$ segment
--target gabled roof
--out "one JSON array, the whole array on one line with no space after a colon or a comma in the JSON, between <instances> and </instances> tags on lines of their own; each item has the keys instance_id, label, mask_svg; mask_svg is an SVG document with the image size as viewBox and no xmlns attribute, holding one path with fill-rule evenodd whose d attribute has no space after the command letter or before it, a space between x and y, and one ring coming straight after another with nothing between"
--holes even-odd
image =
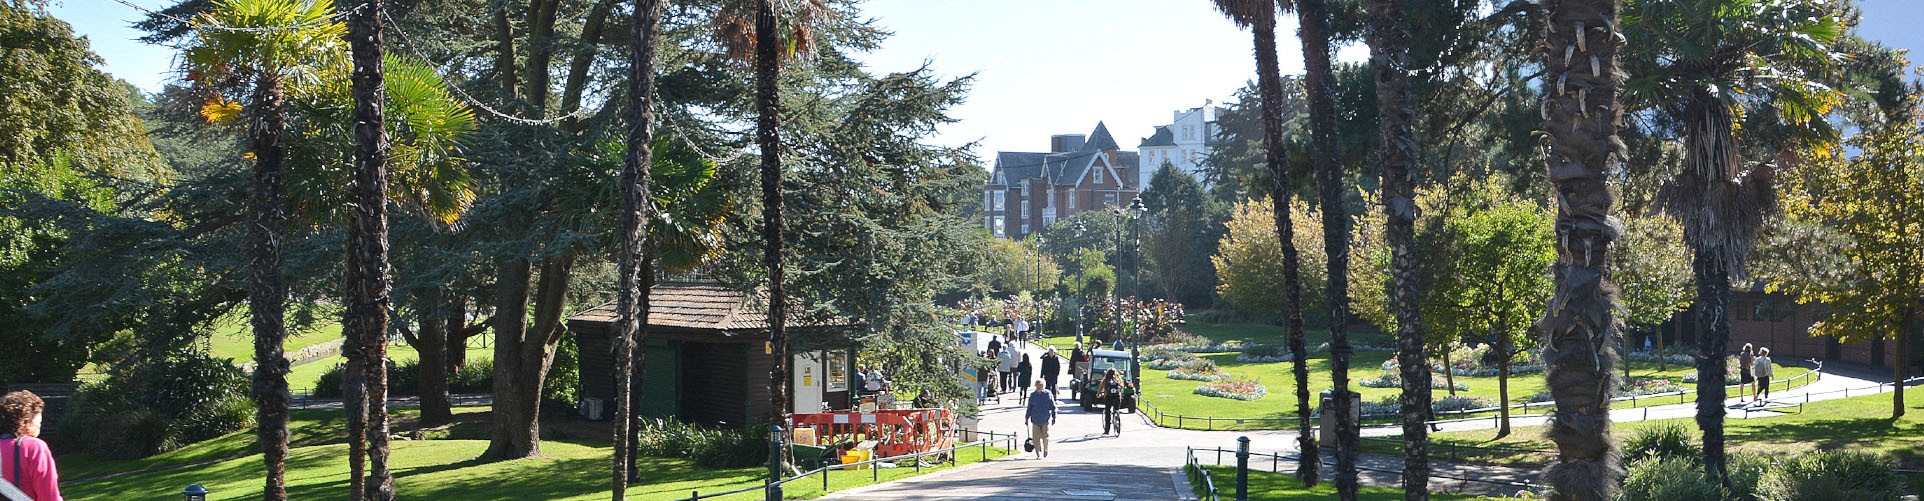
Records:
<instances>
[{"instance_id":1,"label":"gabled roof","mask_svg":"<svg viewBox=\"0 0 1924 501\"><path fill-rule=\"evenodd\" d=\"M1175 146L1172 132L1165 126L1157 126L1156 131L1151 137L1143 138L1138 148L1145 147Z\"/></svg>"},{"instance_id":2,"label":"gabled roof","mask_svg":"<svg viewBox=\"0 0 1924 501\"><path fill-rule=\"evenodd\" d=\"M1076 185L1102 155L1098 152L1086 151L1084 152L1053 154L1048 156L1048 167L1052 184L1068 186Z\"/></svg>"},{"instance_id":3,"label":"gabled roof","mask_svg":"<svg viewBox=\"0 0 1924 501\"><path fill-rule=\"evenodd\" d=\"M767 306L766 290L757 290L753 296L722 284L702 282L680 282L656 284L650 291L648 324L652 327L670 327L699 330L726 331L767 329ZM614 323L618 321L617 302L609 302L568 318L568 322ZM802 317L792 315L789 326L808 327Z\"/></svg>"},{"instance_id":4,"label":"gabled roof","mask_svg":"<svg viewBox=\"0 0 1924 501\"><path fill-rule=\"evenodd\" d=\"M1112 150L1119 150L1119 146L1108 131L1105 124L1099 120L1097 127L1090 134L1079 151L1084 152Z\"/></svg>"}]
</instances>

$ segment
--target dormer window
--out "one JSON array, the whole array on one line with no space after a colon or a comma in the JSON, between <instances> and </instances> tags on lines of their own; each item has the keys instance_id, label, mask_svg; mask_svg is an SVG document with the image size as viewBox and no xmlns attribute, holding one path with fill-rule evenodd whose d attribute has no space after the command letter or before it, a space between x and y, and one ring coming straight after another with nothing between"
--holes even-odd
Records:
<instances>
[{"instance_id":1,"label":"dormer window","mask_svg":"<svg viewBox=\"0 0 1924 501\"><path fill-rule=\"evenodd\" d=\"M1099 168L1095 168L1094 173L1093 182L1099 184L1104 182L1103 169Z\"/></svg>"}]
</instances>

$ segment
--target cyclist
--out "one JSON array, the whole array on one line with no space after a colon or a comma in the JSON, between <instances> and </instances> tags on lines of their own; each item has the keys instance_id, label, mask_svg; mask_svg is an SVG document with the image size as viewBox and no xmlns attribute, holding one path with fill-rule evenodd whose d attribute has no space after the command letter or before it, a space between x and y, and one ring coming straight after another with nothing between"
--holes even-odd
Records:
<instances>
[{"instance_id":1,"label":"cyclist","mask_svg":"<svg viewBox=\"0 0 1924 501\"><path fill-rule=\"evenodd\" d=\"M1123 388L1123 384L1117 370L1113 368L1105 370L1104 378L1100 384L1098 394L1104 407L1103 411L1104 427L1103 432L1106 436L1113 430L1116 435L1120 435L1121 423L1119 413Z\"/></svg>"}]
</instances>

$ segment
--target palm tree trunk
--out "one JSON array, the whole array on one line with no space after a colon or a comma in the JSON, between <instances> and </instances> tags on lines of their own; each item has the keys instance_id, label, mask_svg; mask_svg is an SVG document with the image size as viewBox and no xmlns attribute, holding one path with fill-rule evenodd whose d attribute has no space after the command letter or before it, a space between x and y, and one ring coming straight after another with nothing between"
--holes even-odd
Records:
<instances>
[{"instance_id":1,"label":"palm tree trunk","mask_svg":"<svg viewBox=\"0 0 1924 501\"><path fill-rule=\"evenodd\" d=\"M1254 48L1257 58L1267 169L1270 175L1273 212L1282 253L1284 276L1284 310L1296 384L1299 460L1295 475L1308 486L1318 484L1321 467L1316 438L1311 428L1311 408L1301 303L1300 261L1293 237L1293 225L1290 215L1293 190L1287 163L1282 115L1283 93L1275 39L1276 12L1274 6L1265 6L1252 28Z\"/></svg>"},{"instance_id":2,"label":"palm tree trunk","mask_svg":"<svg viewBox=\"0 0 1924 501\"><path fill-rule=\"evenodd\" d=\"M1398 347L1397 357L1403 381L1400 398L1405 456L1404 483L1406 501L1428 500L1427 410L1431 408L1432 392L1416 297L1416 261L1413 253L1415 212L1413 172L1420 152L1413 130L1415 112L1408 77L1410 66L1408 54L1409 34L1402 0L1371 0L1367 3L1370 14L1368 36L1372 54L1371 65L1376 75L1381 145L1379 163L1382 167L1384 212L1386 217L1385 236L1391 250L1391 307L1396 318Z\"/></svg>"},{"instance_id":3,"label":"palm tree trunk","mask_svg":"<svg viewBox=\"0 0 1924 501\"><path fill-rule=\"evenodd\" d=\"M350 15L348 36L353 64L351 79L355 120L355 165L353 195L355 201L350 229L348 268L354 269L346 313L347 323L356 325L355 333L361 336L367 400L366 433L370 455L370 470L365 489L366 500L391 501L395 496L393 480L388 468L389 444L386 406L387 384L386 362L387 312L391 301L387 251L386 189L387 137L384 125L383 94L383 29L381 17L384 10L383 0L364 0Z\"/></svg>"},{"instance_id":4,"label":"palm tree trunk","mask_svg":"<svg viewBox=\"0 0 1924 501\"><path fill-rule=\"evenodd\" d=\"M257 440L261 445L267 474L263 498L272 501L286 500L285 467L289 444L288 428L290 392L286 378L291 367L284 356L285 329L284 314L287 290L283 275L284 261L281 243L286 221L281 201L286 147L283 141L286 123L283 87L279 77L265 75L257 82L253 98L257 115L252 140L256 159L253 183L249 191L248 206L250 221L246 238L249 264L249 300L250 324L254 337L255 370L253 374L252 391L257 404Z\"/></svg>"},{"instance_id":5,"label":"palm tree trunk","mask_svg":"<svg viewBox=\"0 0 1924 501\"><path fill-rule=\"evenodd\" d=\"M617 338L615 343L616 411L613 429L613 499L622 501L631 468L631 416L635 411L631 396L638 365L638 344L646 340L649 290L642 274L650 272L642 267L647 247L645 239L648 222L650 168L652 160L654 68L656 33L661 13L661 0L639 0L635 4L633 31L630 43L630 67L628 77L626 152L621 180L622 197L621 228Z\"/></svg>"},{"instance_id":6,"label":"palm tree trunk","mask_svg":"<svg viewBox=\"0 0 1924 501\"><path fill-rule=\"evenodd\" d=\"M1729 296L1729 272L1715 253L1698 251L1692 264L1697 283L1700 324L1705 331L1699 345L1697 364L1699 378L1696 419L1703 433L1704 460L1706 474L1722 479L1725 471L1724 431L1727 359L1726 351L1729 337L1727 311Z\"/></svg>"},{"instance_id":7,"label":"palm tree trunk","mask_svg":"<svg viewBox=\"0 0 1924 501\"><path fill-rule=\"evenodd\" d=\"M1608 255L1621 227L1609 217L1615 198L1607 184L1607 172L1627 155L1616 131L1623 110L1618 101L1618 0L1550 0L1543 3L1549 26L1544 53L1549 83L1542 109L1548 141L1547 175L1558 193L1557 229L1559 261L1552 267L1557 290L1536 330L1544 334L1545 379L1556 405L1545 434L1557 444L1559 459L1543 475L1553 487L1552 500L1608 500L1615 494L1622 471L1610 432L1609 397L1616 386L1614 366L1619 361L1612 342L1620 328L1614 289L1608 283Z\"/></svg>"},{"instance_id":8,"label":"palm tree trunk","mask_svg":"<svg viewBox=\"0 0 1924 501\"><path fill-rule=\"evenodd\" d=\"M1330 308L1328 325L1331 336L1332 383L1334 399L1330 410L1336 413L1337 489L1340 498L1349 501L1356 499L1358 492L1356 460L1360 445L1357 424L1353 418L1348 373L1352 351L1347 334L1348 308L1347 277L1350 222L1342 200L1344 189L1341 168L1341 153L1336 141L1336 123L1333 93L1335 85L1330 58L1329 12L1324 0L1297 0L1297 10L1306 68L1306 84L1311 117L1311 126L1320 191L1328 278L1326 295Z\"/></svg>"},{"instance_id":9,"label":"palm tree trunk","mask_svg":"<svg viewBox=\"0 0 1924 501\"><path fill-rule=\"evenodd\" d=\"M787 299L784 292L782 167L780 162L781 142L777 128L779 121L779 74L775 15L771 0L757 0L755 70L756 75L757 143L759 147L763 212L764 264L767 272L769 338L765 349L772 359L769 377L770 415L764 417L772 424L782 421L787 413L787 350L785 326ZM786 468L787 458L777 455L769 459L778 470Z\"/></svg>"}]
</instances>

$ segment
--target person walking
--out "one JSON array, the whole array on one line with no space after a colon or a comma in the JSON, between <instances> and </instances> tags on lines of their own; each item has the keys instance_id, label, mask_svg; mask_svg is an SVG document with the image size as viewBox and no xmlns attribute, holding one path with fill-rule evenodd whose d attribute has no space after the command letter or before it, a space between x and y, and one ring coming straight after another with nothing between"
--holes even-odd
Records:
<instances>
[{"instance_id":1,"label":"person walking","mask_svg":"<svg viewBox=\"0 0 1924 501\"><path fill-rule=\"evenodd\" d=\"M1047 388L1051 391L1055 391L1057 387L1058 376L1061 370L1061 363L1059 355L1052 346L1042 357L1041 369L1042 381L1047 384Z\"/></svg>"},{"instance_id":2,"label":"person walking","mask_svg":"<svg viewBox=\"0 0 1924 501\"><path fill-rule=\"evenodd\" d=\"M1053 392L1043 386L1043 382L1037 381L1028 397L1024 423L1030 425L1031 437L1037 458L1048 457L1049 428L1056 423L1056 406Z\"/></svg>"},{"instance_id":3,"label":"person walking","mask_svg":"<svg viewBox=\"0 0 1924 501\"><path fill-rule=\"evenodd\" d=\"M1773 362L1769 356L1770 350L1766 347L1758 350L1758 355L1752 366L1753 376L1755 380L1757 395L1756 403L1761 404L1770 392L1770 381L1774 374Z\"/></svg>"},{"instance_id":4,"label":"person walking","mask_svg":"<svg viewBox=\"0 0 1924 501\"><path fill-rule=\"evenodd\" d=\"M997 356L997 368L1002 376L1002 390L1005 394L1009 391L1016 391L1016 395L1021 395L1022 387L1016 386L1016 347L1009 347L1005 345L1001 355Z\"/></svg>"},{"instance_id":5,"label":"person walking","mask_svg":"<svg viewBox=\"0 0 1924 501\"><path fill-rule=\"evenodd\" d=\"M59 481L56 463L45 441L40 439L45 402L30 391L22 390L8 393L0 397L0 466L0 478L11 484L35 501L63 501L58 487Z\"/></svg>"},{"instance_id":6,"label":"person walking","mask_svg":"<svg viewBox=\"0 0 1924 501\"><path fill-rule=\"evenodd\" d=\"M1754 380L1753 366L1756 360L1755 350L1752 344L1747 343L1741 348L1738 358L1738 370L1740 379L1739 390L1739 399L1740 403L1745 401L1744 389L1751 387ZM1752 388L1754 396L1757 392Z\"/></svg>"},{"instance_id":7,"label":"person walking","mask_svg":"<svg viewBox=\"0 0 1924 501\"><path fill-rule=\"evenodd\" d=\"M1003 346L998 337L993 335L987 346L989 352L993 354L998 353Z\"/></svg>"},{"instance_id":8,"label":"person walking","mask_svg":"<svg viewBox=\"0 0 1924 501\"><path fill-rule=\"evenodd\" d=\"M1028 354L1023 354L1021 359L1016 368L1016 372L1018 380L1018 387L1023 388L1027 388L1031 386L1035 369Z\"/></svg>"}]
</instances>

